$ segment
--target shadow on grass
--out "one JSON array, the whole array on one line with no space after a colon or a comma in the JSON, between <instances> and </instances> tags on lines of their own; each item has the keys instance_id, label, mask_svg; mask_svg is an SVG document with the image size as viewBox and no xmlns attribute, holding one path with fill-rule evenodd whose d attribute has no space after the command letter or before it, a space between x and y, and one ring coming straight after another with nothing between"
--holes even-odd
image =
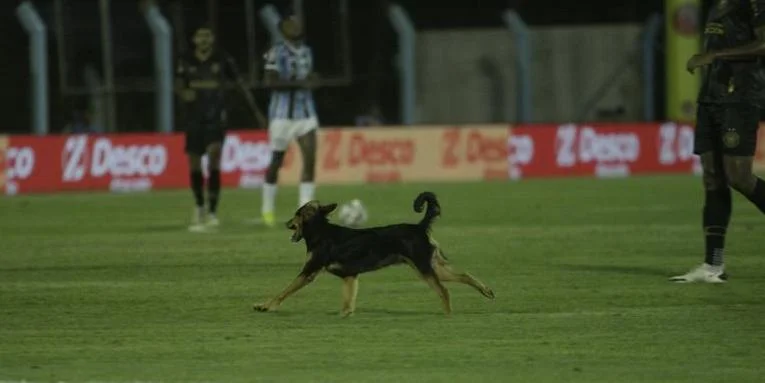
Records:
<instances>
[{"instance_id":1,"label":"shadow on grass","mask_svg":"<svg viewBox=\"0 0 765 383\"><path fill-rule=\"evenodd\" d=\"M238 271L243 270L282 270L286 269L293 270L297 267L296 264L280 263L268 262L270 263L242 263L222 264L200 263L178 264L128 264L106 265L70 265L48 266L33 266L4 268L0 267L0 272L57 272L104 271L118 271L123 272L165 269L196 269L209 270L213 269Z\"/></svg>"},{"instance_id":2,"label":"shadow on grass","mask_svg":"<svg viewBox=\"0 0 765 383\"><path fill-rule=\"evenodd\" d=\"M363 308L355 310L354 316L384 316L388 315L393 316L411 316L446 317L440 310L404 310L396 309L374 308ZM327 315L340 317L340 310L328 312Z\"/></svg>"},{"instance_id":3,"label":"shadow on grass","mask_svg":"<svg viewBox=\"0 0 765 383\"><path fill-rule=\"evenodd\" d=\"M610 265L593 265L572 264L558 265L562 269L572 271L599 272L636 275L659 276L668 278L673 275L685 273L684 272L688 270L673 270L668 268L656 267L632 266Z\"/></svg>"},{"instance_id":4,"label":"shadow on grass","mask_svg":"<svg viewBox=\"0 0 765 383\"><path fill-rule=\"evenodd\" d=\"M140 227L136 227L134 231L142 233L151 233L160 232L164 233L173 232L186 232L188 231L187 227L180 224L169 224L154 224Z\"/></svg>"}]
</instances>

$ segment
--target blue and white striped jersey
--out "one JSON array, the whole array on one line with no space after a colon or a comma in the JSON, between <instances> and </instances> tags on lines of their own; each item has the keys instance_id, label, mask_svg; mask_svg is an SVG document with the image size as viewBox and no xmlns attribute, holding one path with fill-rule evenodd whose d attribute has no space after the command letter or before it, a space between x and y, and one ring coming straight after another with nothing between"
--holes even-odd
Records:
<instances>
[{"instance_id":1,"label":"blue and white striped jersey","mask_svg":"<svg viewBox=\"0 0 765 383\"><path fill-rule=\"evenodd\" d=\"M265 56L265 69L278 72L280 80L305 80L313 70L313 59L311 49L305 44L295 47L281 41L271 48ZM269 111L269 119L304 119L316 117L316 111L312 91L308 90L272 90Z\"/></svg>"}]
</instances>

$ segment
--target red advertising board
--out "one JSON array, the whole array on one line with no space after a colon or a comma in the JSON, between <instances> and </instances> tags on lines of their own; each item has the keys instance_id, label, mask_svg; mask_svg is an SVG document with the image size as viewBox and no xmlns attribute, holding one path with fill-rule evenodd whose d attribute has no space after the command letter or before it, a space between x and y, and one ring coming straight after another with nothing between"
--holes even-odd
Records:
<instances>
[{"instance_id":1,"label":"red advertising board","mask_svg":"<svg viewBox=\"0 0 765 383\"><path fill-rule=\"evenodd\" d=\"M755 156L755 162L754 167L756 172L765 172L765 126L762 124L758 132L758 141L757 150Z\"/></svg>"},{"instance_id":2,"label":"red advertising board","mask_svg":"<svg viewBox=\"0 0 765 383\"><path fill-rule=\"evenodd\" d=\"M404 182L427 181L474 181L488 179L506 179L508 171L507 150L507 127L502 125L475 125L460 127L390 127L374 129L322 129L319 133L319 147L317 155L317 183ZM184 140L181 134L129 134L125 135L10 136L6 156L7 181L4 189L7 194L85 190L135 191L166 188L179 188L188 186L188 165L183 150ZM266 133L262 131L233 131L228 134L223 148L221 168L223 186L230 187L256 187L262 184L271 156ZM302 166L297 147L293 144L289 148L280 176L280 183L291 184L299 183Z\"/></svg>"},{"instance_id":3,"label":"red advertising board","mask_svg":"<svg viewBox=\"0 0 765 383\"><path fill-rule=\"evenodd\" d=\"M9 145L8 138L5 136L0 136L0 192L5 190L6 179L8 171L6 165L7 149Z\"/></svg>"},{"instance_id":4,"label":"red advertising board","mask_svg":"<svg viewBox=\"0 0 765 383\"><path fill-rule=\"evenodd\" d=\"M390 127L375 129L324 129L320 132L317 159L317 182L335 184L373 182L463 181L476 181L488 179L507 179L507 126L493 125L472 125L461 127ZM294 161L282 170L282 181L296 183L299 179L300 162Z\"/></svg>"},{"instance_id":5,"label":"red advertising board","mask_svg":"<svg viewBox=\"0 0 765 383\"><path fill-rule=\"evenodd\" d=\"M5 194L85 190L137 191L154 189L183 187L188 184L188 165L184 150L184 140L181 134L129 134L125 135L79 135L38 137L34 136L10 136L5 156ZM270 155L265 132L232 133L227 137L222 156L223 183L227 186L250 186L262 180Z\"/></svg>"},{"instance_id":6,"label":"red advertising board","mask_svg":"<svg viewBox=\"0 0 765 383\"><path fill-rule=\"evenodd\" d=\"M322 129L319 133L319 147L317 155L317 183L328 184L377 182L476 181L491 179L516 179L542 177L622 177L641 174L691 174L700 172L698 157L693 154L693 126L673 123L655 124L598 124L529 125L510 127L503 125L481 125L430 127L394 127L355 129ZM188 186L188 166L184 150L184 139L182 134L127 134L123 135L16 136L0 137L0 183L0 189L7 194L77 190L137 191L161 188L182 188ZM261 185L271 157L266 131L232 131L227 135L222 154L222 182L225 187L257 187ZM288 151L280 176L280 183L293 184L299 182L302 165L297 147L293 144ZM765 129L761 129L755 168L765 171Z\"/></svg>"},{"instance_id":7,"label":"red advertising board","mask_svg":"<svg viewBox=\"0 0 765 383\"><path fill-rule=\"evenodd\" d=\"M694 131L691 126L671 123L663 124L575 124L522 126L513 128L508 138L510 178L587 176L604 177L626 177L634 174L693 173L700 171L698 157L693 154Z\"/></svg>"}]
</instances>

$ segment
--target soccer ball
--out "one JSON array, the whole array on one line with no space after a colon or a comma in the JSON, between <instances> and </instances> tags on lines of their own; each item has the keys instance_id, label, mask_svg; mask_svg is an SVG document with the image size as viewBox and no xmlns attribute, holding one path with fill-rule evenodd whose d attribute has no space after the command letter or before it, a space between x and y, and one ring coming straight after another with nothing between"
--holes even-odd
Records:
<instances>
[{"instance_id":1,"label":"soccer ball","mask_svg":"<svg viewBox=\"0 0 765 383\"><path fill-rule=\"evenodd\" d=\"M368 218L368 212L360 200L355 199L347 203L341 204L338 217L342 224L349 227L358 227L364 224Z\"/></svg>"}]
</instances>

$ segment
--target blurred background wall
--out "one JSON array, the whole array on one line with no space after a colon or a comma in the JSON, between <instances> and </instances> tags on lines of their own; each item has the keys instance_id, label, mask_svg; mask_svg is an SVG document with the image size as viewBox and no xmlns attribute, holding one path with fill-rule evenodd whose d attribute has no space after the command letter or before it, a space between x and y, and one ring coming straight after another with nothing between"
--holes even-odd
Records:
<instances>
[{"instance_id":1,"label":"blurred background wall","mask_svg":"<svg viewBox=\"0 0 765 383\"><path fill-rule=\"evenodd\" d=\"M404 8L416 28L417 122L431 124L510 122L518 121L517 45L503 16L509 9L516 12L527 26L532 44L531 84L532 122L600 121L640 121L649 99L657 120L664 119L664 47L662 34L650 44L657 70L652 94L644 97L643 57L646 47L641 43L648 19L665 11L663 0L589 1L585 3L569 1L489 0L431 2L403 0L396 2ZM99 103L109 102L108 94L114 94L116 126L106 129L116 131L154 131L153 63L151 33L135 1L109 1L108 23L112 31L111 47L115 80L114 89L104 91L103 18L99 0L37 0L33 3L49 27L51 132L60 132L80 110L95 107L93 119L104 121ZM270 3L283 14L294 11L298 2L305 17L309 44L314 48L317 70L325 77L339 80L317 91L318 106L323 125L352 126L360 115L375 114L384 124L400 124L399 72L396 64L397 38L387 13L392 2L383 0L269 1L252 0L249 6L257 10ZM195 26L210 22L217 29L222 46L233 55L250 80L260 106L266 108L267 93L258 87L262 64L261 57L269 46L269 36L258 15L249 15L254 29L248 31L248 1L166 0L158 3L176 32L175 50L182 50ZM29 41L14 12L19 1L0 2L5 54L0 66L2 133L30 132ZM240 101L233 96L232 124L243 128L253 124Z\"/></svg>"}]
</instances>

